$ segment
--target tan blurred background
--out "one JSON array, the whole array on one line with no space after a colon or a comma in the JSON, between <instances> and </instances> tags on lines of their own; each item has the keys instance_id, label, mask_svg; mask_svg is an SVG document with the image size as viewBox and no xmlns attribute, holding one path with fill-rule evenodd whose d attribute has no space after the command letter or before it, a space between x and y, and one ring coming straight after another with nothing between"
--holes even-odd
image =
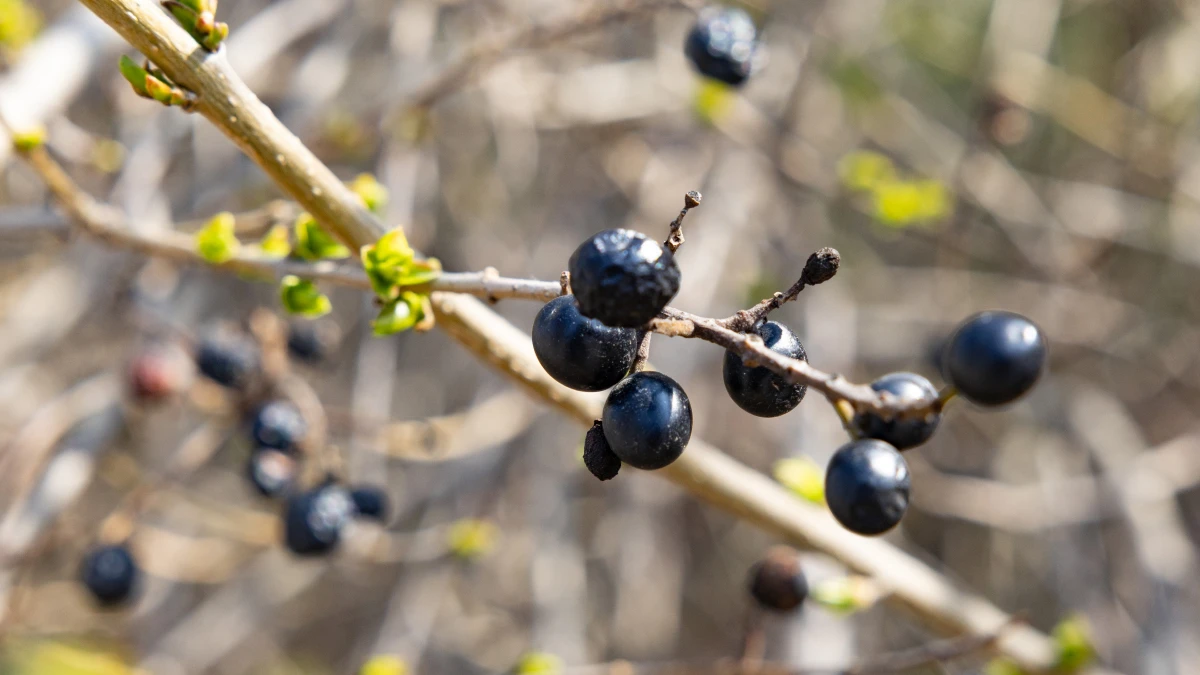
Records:
<instances>
[{"instance_id":1,"label":"tan blurred background","mask_svg":"<svg viewBox=\"0 0 1200 675\"><path fill-rule=\"evenodd\" d=\"M681 53L692 12L663 7L498 61L436 102L425 139L407 140L401 112L419 89L475 45L578 13L579 4L557 0L224 0L219 17L230 23L229 59L254 90L343 179L372 172L392 195L384 218L447 268L556 279L576 244L591 233L620 225L663 237L687 189L705 196L685 225L684 288L673 305L721 317L791 284L811 251L829 245L842 251L842 272L776 315L799 333L813 364L862 382L897 369L936 377L939 342L960 319L981 308L1013 309L1038 321L1051 342L1050 376L1021 404L992 414L955 404L932 442L906 454L914 473L913 508L888 540L1044 630L1076 612L1088 618L1101 659L1124 674L1200 673L1197 566L1200 370L1200 135L1200 6L1181 0L816 0L753 3L769 63L736 95L700 83ZM122 401L124 363L142 344L277 306L277 288L201 269L176 268L70 236L35 176L6 152L0 155L0 451L3 638L15 654L46 637L106 648L151 673L353 673L371 654L399 654L418 673L504 673L528 650L552 652L570 667L614 660L703 662L738 656L749 606L743 576L772 539L649 475L632 471L601 485L580 466L581 430L525 398L438 333L370 337L371 302L354 291L330 290L343 339L327 364L301 370L323 400L351 479L385 484L398 512L389 526L390 555L371 563L351 555L297 562L275 544L275 506L250 494L241 475L247 443L203 386L185 401L145 411ZM19 122L43 121L54 153L90 193L121 208L147 232L228 210L245 211L281 196L265 176L204 120L135 97L114 67L125 43L71 2L32 0L41 25L22 47L18 0L0 0L0 111ZM696 434L764 472L782 458L807 456L822 465L846 437L832 408L815 396L781 419L753 419L731 403L720 384L720 351L706 343L655 338L652 360L685 387L696 413ZM212 459L140 514L135 540L150 574L144 597L128 612L95 613L74 580L79 557L127 492L154 474L183 442L220 444ZM930 638L921 626L883 607L844 617L810 606L801 616L768 621L767 656L798 668L834 668ZM489 523L494 541L468 560L446 547L447 533L467 518ZM508 300L496 309L527 330L538 305ZM804 560L815 582L845 572L814 554ZM981 673L981 657L912 672ZM434 417L438 422L379 434L382 423ZM465 456L421 458L428 445ZM6 667L29 673L27 654Z\"/></svg>"}]
</instances>

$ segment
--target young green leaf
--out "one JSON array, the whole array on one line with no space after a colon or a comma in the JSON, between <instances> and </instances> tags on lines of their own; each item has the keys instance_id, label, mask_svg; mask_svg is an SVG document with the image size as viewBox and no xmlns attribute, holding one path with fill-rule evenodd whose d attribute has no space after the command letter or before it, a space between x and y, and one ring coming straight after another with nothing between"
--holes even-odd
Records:
<instances>
[{"instance_id":1,"label":"young green leaf","mask_svg":"<svg viewBox=\"0 0 1200 675\"><path fill-rule=\"evenodd\" d=\"M820 467L811 459L807 457L795 457L780 460L773 466L773 476L778 482L803 499L818 504L824 504L824 475Z\"/></svg>"},{"instance_id":2,"label":"young green leaf","mask_svg":"<svg viewBox=\"0 0 1200 675\"><path fill-rule=\"evenodd\" d=\"M388 198L388 190L376 180L374 176L368 173L364 173L357 176L350 184L350 189L360 198L367 209L376 214L381 213L386 206Z\"/></svg>"},{"instance_id":3,"label":"young green leaf","mask_svg":"<svg viewBox=\"0 0 1200 675\"><path fill-rule=\"evenodd\" d=\"M19 131L13 133L12 140L15 149L21 152L29 152L39 147L45 143L47 133L45 128L39 125Z\"/></svg>"},{"instance_id":4,"label":"young green leaf","mask_svg":"<svg viewBox=\"0 0 1200 675\"><path fill-rule=\"evenodd\" d=\"M340 243L321 227L309 213L302 213L295 222L294 227L296 240L295 253L305 259L314 260L329 258L339 259L349 257L350 250Z\"/></svg>"},{"instance_id":5,"label":"young green leaf","mask_svg":"<svg viewBox=\"0 0 1200 675\"><path fill-rule=\"evenodd\" d=\"M236 256L240 247L240 243L234 234L235 220L234 215L226 211L217 214L200 230L196 233L195 238L198 253L207 261L215 264L225 262Z\"/></svg>"},{"instance_id":6,"label":"young green leaf","mask_svg":"<svg viewBox=\"0 0 1200 675\"><path fill-rule=\"evenodd\" d=\"M399 285L405 268L413 261L414 252L408 243L402 229L397 228L387 233L374 244L362 247L360 254L364 268L375 292L381 299L390 300L395 296L395 287Z\"/></svg>"},{"instance_id":7,"label":"young green leaf","mask_svg":"<svg viewBox=\"0 0 1200 675\"><path fill-rule=\"evenodd\" d=\"M119 62L119 70L137 94L144 97L149 97L150 95L147 89L147 82L148 74L146 70L126 55L121 55Z\"/></svg>"},{"instance_id":8,"label":"young green leaf","mask_svg":"<svg viewBox=\"0 0 1200 675\"><path fill-rule=\"evenodd\" d=\"M1084 617L1076 615L1067 618L1060 622L1052 631L1057 653L1056 660L1056 669L1065 672L1073 672L1081 669L1093 659L1095 653L1089 625Z\"/></svg>"},{"instance_id":9,"label":"young green leaf","mask_svg":"<svg viewBox=\"0 0 1200 675\"><path fill-rule=\"evenodd\" d=\"M405 287L421 285L431 283L441 275L442 271L440 261L435 258L430 258L423 260L410 262L402 266L396 282L397 286Z\"/></svg>"},{"instance_id":10,"label":"young green leaf","mask_svg":"<svg viewBox=\"0 0 1200 675\"><path fill-rule=\"evenodd\" d=\"M288 275L281 281L281 300L285 309L290 313L312 318L320 317L330 312L331 304L327 296L321 293L311 280L302 279L292 275Z\"/></svg>"},{"instance_id":11,"label":"young green leaf","mask_svg":"<svg viewBox=\"0 0 1200 675\"><path fill-rule=\"evenodd\" d=\"M282 224L277 224L271 228L259 242L259 247L262 253L266 257L280 259L286 258L291 253L291 245L287 226Z\"/></svg>"},{"instance_id":12,"label":"young green leaf","mask_svg":"<svg viewBox=\"0 0 1200 675\"><path fill-rule=\"evenodd\" d=\"M497 535L497 527L486 520L472 519L463 519L454 523L447 534L447 543L452 553L461 558L470 559L477 558L489 552L494 548Z\"/></svg>"},{"instance_id":13,"label":"young green leaf","mask_svg":"<svg viewBox=\"0 0 1200 675\"><path fill-rule=\"evenodd\" d=\"M563 661L556 655L544 652L529 652L524 654L513 669L514 675L561 675L564 671Z\"/></svg>"},{"instance_id":14,"label":"young green leaf","mask_svg":"<svg viewBox=\"0 0 1200 675\"><path fill-rule=\"evenodd\" d=\"M386 303L372 323L374 335L381 336L390 335L412 329L425 318L423 296L412 292L403 292L397 298Z\"/></svg>"},{"instance_id":15,"label":"young green leaf","mask_svg":"<svg viewBox=\"0 0 1200 675\"><path fill-rule=\"evenodd\" d=\"M825 580L813 586L810 592L811 599L827 609L837 613L848 614L871 607L880 597L880 590L869 578L858 576L848 576Z\"/></svg>"}]
</instances>

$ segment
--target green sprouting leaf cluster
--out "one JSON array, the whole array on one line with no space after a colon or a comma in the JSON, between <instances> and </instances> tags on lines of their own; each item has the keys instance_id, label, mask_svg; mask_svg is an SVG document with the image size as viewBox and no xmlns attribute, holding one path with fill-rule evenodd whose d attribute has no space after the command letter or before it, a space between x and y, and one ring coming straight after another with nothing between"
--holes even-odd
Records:
<instances>
[{"instance_id":1,"label":"green sprouting leaf cluster","mask_svg":"<svg viewBox=\"0 0 1200 675\"><path fill-rule=\"evenodd\" d=\"M226 212L220 212L211 218L202 229L196 233L195 238L198 253L207 261L214 264L224 263L233 258L238 254L241 245L235 234L236 221L232 213Z\"/></svg>"},{"instance_id":2,"label":"green sprouting leaf cluster","mask_svg":"<svg viewBox=\"0 0 1200 675\"><path fill-rule=\"evenodd\" d=\"M178 106L186 110L191 108L195 102L195 96L189 92L177 86L163 73L148 63L140 65L124 54L119 61L119 69L121 73L139 96L157 101L167 106Z\"/></svg>"},{"instance_id":3,"label":"green sprouting leaf cluster","mask_svg":"<svg viewBox=\"0 0 1200 675\"><path fill-rule=\"evenodd\" d=\"M217 51L222 41L228 36L229 29L226 23L216 21L215 16L217 9L217 0L165 0L161 3L191 35L208 51Z\"/></svg>"},{"instance_id":4,"label":"green sprouting leaf cluster","mask_svg":"<svg viewBox=\"0 0 1200 675\"><path fill-rule=\"evenodd\" d=\"M288 275L281 281L281 301L286 311L292 314L313 318L323 316L331 311L331 303L328 297L321 293L311 280L303 279L293 275Z\"/></svg>"},{"instance_id":5,"label":"green sprouting leaf cluster","mask_svg":"<svg viewBox=\"0 0 1200 675\"><path fill-rule=\"evenodd\" d=\"M888 157L872 151L855 151L843 157L838 166L839 177L846 190L867 197L870 212L877 222L887 227L900 229L916 225L928 225L945 218L952 209L951 198L945 184L933 179L902 176Z\"/></svg>"},{"instance_id":6,"label":"green sprouting leaf cluster","mask_svg":"<svg viewBox=\"0 0 1200 675\"><path fill-rule=\"evenodd\" d=\"M366 273L374 291L383 305L373 324L374 333L378 335L389 335L423 325L432 315L428 294L419 292L412 288L429 284L440 276L442 269L439 261L433 258L418 260L401 229L397 228L386 234L376 243L362 248L361 259Z\"/></svg>"}]
</instances>

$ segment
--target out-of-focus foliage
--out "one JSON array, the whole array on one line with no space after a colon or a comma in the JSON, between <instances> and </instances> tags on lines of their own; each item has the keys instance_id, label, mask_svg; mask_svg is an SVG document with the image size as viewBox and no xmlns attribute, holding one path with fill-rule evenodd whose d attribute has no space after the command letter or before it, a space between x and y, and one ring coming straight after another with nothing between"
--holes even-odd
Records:
<instances>
[{"instance_id":1,"label":"out-of-focus foliage","mask_svg":"<svg viewBox=\"0 0 1200 675\"><path fill-rule=\"evenodd\" d=\"M42 24L42 14L26 0L0 0L0 48L16 51L21 49L38 34Z\"/></svg>"},{"instance_id":2,"label":"out-of-focus foliage","mask_svg":"<svg viewBox=\"0 0 1200 675\"><path fill-rule=\"evenodd\" d=\"M7 647L1 672L11 675L150 675L133 669L124 655L103 645L54 641L29 641L12 643Z\"/></svg>"}]
</instances>

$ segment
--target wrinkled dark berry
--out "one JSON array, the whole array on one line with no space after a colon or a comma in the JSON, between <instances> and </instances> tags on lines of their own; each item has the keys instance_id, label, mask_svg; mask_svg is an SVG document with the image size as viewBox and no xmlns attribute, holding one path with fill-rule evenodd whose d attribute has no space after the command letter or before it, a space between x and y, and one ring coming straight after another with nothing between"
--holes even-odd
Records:
<instances>
[{"instance_id":1,"label":"wrinkled dark berry","mask_svg":"<svg viewBox=\"0 0 1200 675\"><path fill-rule=\"evenodd\" d=\"M598 233L581 244L569 259L571 286L582 314L600 321L609 326L633 328L643 326L657 315L679 291L681 274L673 255L660 244L637 232L624 229L613 229Z\"/></svg>"},{"instance_id":2,"label":"wrinkled dark berry","mask_svg":"<svg viewBox=\"0 0 1200 675\"><path fill-rule=\"evenodd\" d=\"M198 370L207 377L224 386L237 389L243 388L251 382L260 367L260 358L258 344L247 335L238 332L226 330L218 330L210 333L202 338L197 345L195 357Z\"/></svg>"},{"instance_id":3,"label":"wrinkled dark berry","mask_svg":"<svg viewBox=\"0 0 1200 675\"><path fill-rule=\"evenodd\" d=\"M630 328L615 328L581 314L573 296L565 295L550 301L537 313L532 332L532 343L539 362L555 380L568 387L583 391L598 391L609 388L625 377L636 356L637 348L637 331Z\"/></svg>"},{"instance_id":4,"label":"wrinkled dark berry","mask_svg":"<svg viewBox=\"0 0 1200 675\"><path fill-rule=\"evenodd\" d=\"M962 324L950 339L943 362L946 379L967 399L979 405L996 406L1013 402L1031 389L1037 382L1045 366L1047 354L1046 341L1037 326L1021 315L1003 311L989 311L975 315Z\"/></svg>"},{"instance_id":5,"label":"wrinkled dark berry","mask_svg":"<svg viewBox=\"0 0 1200 675\"><path fill-rule=\"evenodd\" d=\"M260 408L254 416L252 423L252 436L257 444L264 447L286 450L292 449L302 441L307 431L307 425L299 409L287 400L275 400L267 403Z\"/></svg>"},{"instance_id":6,"label":"wrinkled dark berry","mask_svg":"<svg viewBox=\"0 0 1200 675\"><path fill-rule=\"evenodd\" d=\"M759 47L756 27L750 16L743 10L736 8L714 8L702 12L687 37L685 44L685 54L699 72L705 76L735 86L743 84L751 74L756 53Z\"/></svg>"},{"instance_id":7,"label":"wrinkled dark berry","mask_svg":"<svg viewBox=\"0 0 1200 675\"><path fill-rule=\"evenodd\" d=\"M111 545L97 548L88 553L83 560L81 571L81 577L84 584L99 604L108 607L119 605L130 599L138 584L140 577L140 571L130 551L124 545Z\"/></svg>"},{"instance_id":8,"label":"wrinkled dark berry","mask_svg":"<svg viewBox=\"0 0 1200 675\"><path fill-rule=\"evenodd\" d=\"M604 406L602 418L603 433L612 451L625 463L640 469L651 470L667 466L682 454L690 438L692 423L692 411L687 395L674 380L658 372L639 372L627 378L612 389Z\"/></svg>"},{"instance_id":9,"label":"wrinkled dark berry","mask_svg":"<svg viewBox=\"0 0 1200 675\"><path fill-rule=\"evenodd\" d=\"M779 375L763 366L750 367L744 364L741 357L732 351L726 351L723 372L726 390L737 405L751 414L762 417L773 417L785 414L795 408L802 401L807 389L807 385L790 383ZM784 325L768 320L756 329L757 334L762 338L765 346L778 354L800 360L807 360L805 350L796 335Z\"/></svg>"},{"instance_id":10,"label":"wrinkled dark berry","mask_svg":"<svg viewBox=\"0 0 1200 675\"><path fill-rule=\"evenodd\" d=\"M386 521L390 512L390 501L386 493L380 488L373 486L359 486L351 489L350 495L359 516L365 518L381 521Z\"/></svg>"},{"instance_id":11,"label":"wrinkled dark berry","mask_svg":"<svg viewBox=\"0 0 1200 675\"><path fill-rule=\"evenodd\" d=\"M924 417L885 420L876 413L864 412L855 416L854 425L864 437L878 439L890 444L900 450L911 448L922 444L928 440L936 430L941 418L940 412ZM887 374L869 385L877 392L888 392L904 403L924 400L928 401L937 399L939 393L927 379L917 374L905 372Z\"/></svg>"},{"instance_id":12,"label":"wrinkled dark berry","mask_svg":"<svg viewBox=\"0 0 1200 675\"><path fill-rule=\"evenodd\" d=\"M811 254L807 261L802 273L802 277L807 285L821 284L835 276L840 266L840 254L836 249L825 247Z\"/></svg>"},{"instance_id":13,"label":"wrinkled dark berry","mask_svg":"<svg viewBox=\"0 0 1200 675\"><path fill-rule=\"evenodd\" d=\"M342 530L355 514L354 503L348 491L338 485L323 485L310 491L291 496L286 503L284 517L285 543L288 549L299 555L319 555L330 551L339 543Z\"/></svg>"},{"instance_id":14,"label":"wrinkled dark berry","mask_svg":"<svg viewBox=\"0 0 1200 675\"><path fill-rule=\"evenodd\" d=\"M900 521L909 505L910 477L908 467L902 455L892 446L877 439L861 439L842 446L833 456L827 470L825 485L826 502L836 519L848 530L863 535L876 535L888 531Z\"/></svg>"},{"instance_id":15,"label":"wrinkled dark berry","mask_svg":"<svg viewBox=\"0 0 1200 675\"><path fill-rule=\"evenodd\" d=\"M583 459L585 466L598 480L605 481L614 478L619 472L621 465L621 460L612 450L604 435L602 421L596 420L585 436Z\"/></svg>"},{"instance_id":16,"label":"wrinkled dark berry","mask_svg":"<svg viewBox=\"0 0 1200 675\"><path fill-rule=\"evenodd\" d=\"M292 485L297 477L299 468L296 459L291 455L284 451L272 448L260 448L253 452L247 463L247 472L249 480L256 490L264 496L273 498L282 496Z\"/></svg>"},{"instance_id":17,"label":"wrinkled dark berry","mask_svg":"<svg viewBox=\"0 0 1200 675\"><path fill-rule=\"evenodd\" d=\"M751 595L763 608L785 612L794 610L801 606L808 594L808 583L800 564L798 553L793 549L783 546L770 548L764 558L752 567L749 574L749 588Z\"/></svg>"}]
</instances>

